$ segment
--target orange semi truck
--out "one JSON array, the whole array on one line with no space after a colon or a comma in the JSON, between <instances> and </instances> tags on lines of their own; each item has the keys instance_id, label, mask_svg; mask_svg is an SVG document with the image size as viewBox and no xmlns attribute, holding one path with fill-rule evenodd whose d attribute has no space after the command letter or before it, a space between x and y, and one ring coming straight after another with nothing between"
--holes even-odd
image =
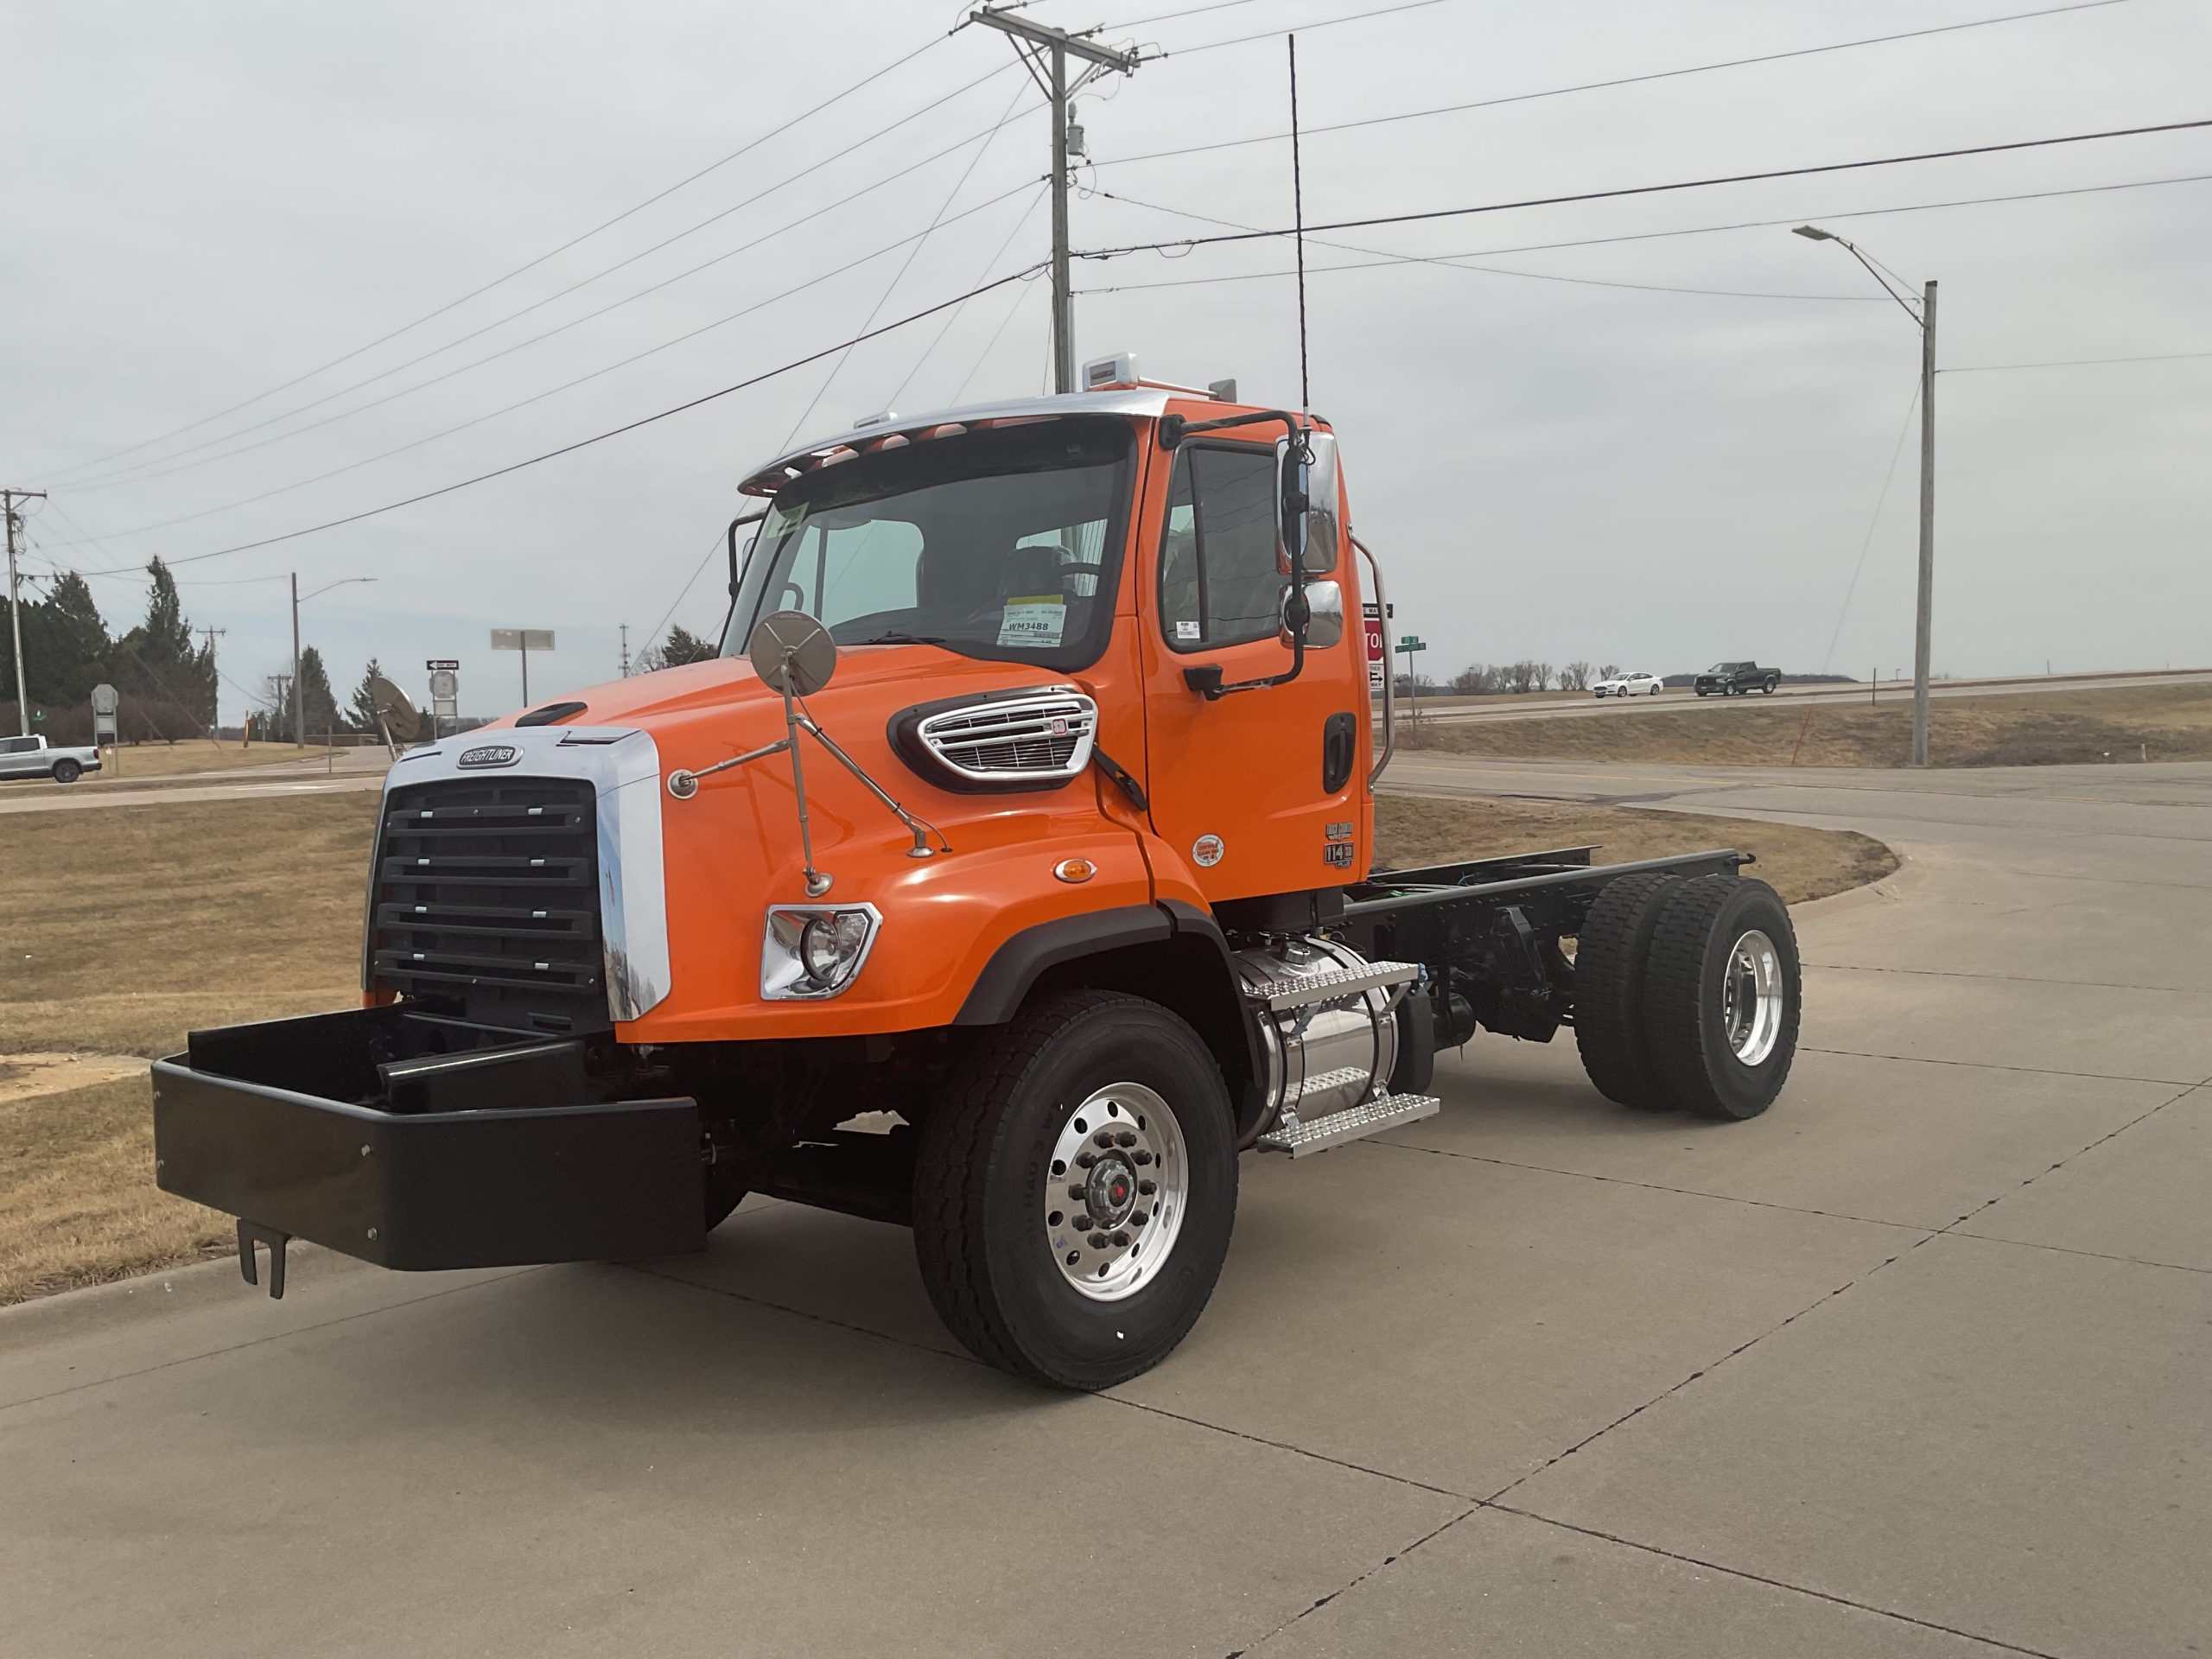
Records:
<instances>
[{"instance_id":1,"label":"orange semi truck","mask_svg":"<svg viewBox=\"0 0 2212 1659\"><path fill-rule=\"evenodd\" d=\"M1800 967L1787 911L1732 850L1600 867L1584 847L1410 870L1375 862L1373 789L1390 756L1389 688L1376 742L1362 602L1382 603L1382 572L1358 536L1327 423L1140 379L1126 357L1086 366L1083 393L864 423L754 471L741 487L765 505L729 528L731 608L720 659L618 681L403 754L389 774L369 879L359 1008L197 1033L152 1076L158 1182L238 1217L242 1271L278 1294L292 1236L399 1270L654 1257L692 1250L750 1192L910 1225L927 1292L950 1329L982 1359L1048 1386L1096 1389L1156 1364L1198 1319L1229 1249L1243 1152L1302 1156L1433 1115L1433 1055L1484 1031L1539 1041L1571 1025L1592 1083L1624 1105L1745 1119L1777 1096L1797 1041Z\"/></svg>"}]
</instances>

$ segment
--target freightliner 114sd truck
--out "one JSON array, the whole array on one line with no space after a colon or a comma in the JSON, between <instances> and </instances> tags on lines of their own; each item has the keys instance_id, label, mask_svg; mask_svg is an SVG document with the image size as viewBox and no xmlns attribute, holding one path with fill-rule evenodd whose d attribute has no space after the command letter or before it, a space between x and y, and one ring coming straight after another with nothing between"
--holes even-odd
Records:
<instances>
[{"instance_id":1,"label":"freightliner 114sd truck","mask_svg":"<svg viewBox=\"0 0 2212 1659\"><path fill-rule=\"evenodd\" d=\"M248 1282L264 1243L274 1294L291 1236L400 1270L662 1256L692 1250L750 1192L909 1225L929 1295L953 1332L983 1360L1049 1386L1104 1388L1156 1364L1198 1319L1230 1247L1242 1153L1300 1157L1433 1115L1433 1055L1482 1031L1543 1042L1570 1025L1594 1086L1624 1105L1745 1119L1773 1101L1791 1064L1799 1025L1799 961L1785 908L1731 850L1600 867L1584 847L1408 870L1375 862L1373 789L1390 756L1391 706L1374 729L1361 604L1382 600L1382 572L1355 532L1332 430L1319 418L1141 380L1126 357L1088 366L1084 392L906 417L887 415L772 461L741 484L761 504L729 529L731 607L721 658L618 681L403 754L388 777L369 876L360 1007L198 1033L152 1077L159 1185L236 1217Z\"/></svg>"}]
</instances>

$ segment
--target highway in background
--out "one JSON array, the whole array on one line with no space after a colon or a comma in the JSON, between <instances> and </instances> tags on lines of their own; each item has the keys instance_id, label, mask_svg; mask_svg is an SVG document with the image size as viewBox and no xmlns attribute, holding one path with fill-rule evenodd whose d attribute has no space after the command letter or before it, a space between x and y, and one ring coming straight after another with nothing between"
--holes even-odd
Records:
<instances>
[{"instance_id":1,"label":"highway in background","mask_svg":"<svg viewBox=\"0 0 2212 1659\"><path fill-rule=\"evenodd\" d=\"M1617 716L1627 711L1719 709L1742 700L1723 697L1698 698L1689 688L1669 688L1657 696L1601 699L1588 692L1557 692L1484 698L1475 702L1444 697L1421 699L1419 716L1422 722L1578 716ZM2080 692L2141 686L2212 684L2212 669L2089 676L2053 676L1939 682L1930 684L1930 698L2042 693ZM1910 681L1884 681L1871 688L1867 683L1783 685L1773 696L1806 704L1868 702L1871 696L1878 705L1910 703ZM1400 699L1399 717L1407 718L1412 702ZM1758 703L1774 700L1757 695L1749 700Z\"/></svg>"}]
</instances>

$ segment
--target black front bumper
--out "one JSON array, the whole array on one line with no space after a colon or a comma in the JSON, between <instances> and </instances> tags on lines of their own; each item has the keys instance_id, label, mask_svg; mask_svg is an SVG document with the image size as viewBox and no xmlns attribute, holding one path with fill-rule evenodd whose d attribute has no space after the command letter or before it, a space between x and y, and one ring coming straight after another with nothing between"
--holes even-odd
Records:
<instances>
[{"instance_id":1,"label":"black front bumper","mask_svg":"<svg viewBox=\"0 0 2212 1659\"><path fill-rule=\"evenodd\" d=\"M389 1268L415 1270L647 1257L702 1249L704 1207L701 1122L691 1098L593 1102L575 1046L424 1019L396 1007L340 1012L192 1033L189 1050L153 1065L156 1180L162 1189L241 1218L253 1233L297 1236Z\"/></svg>"}]
</instances>

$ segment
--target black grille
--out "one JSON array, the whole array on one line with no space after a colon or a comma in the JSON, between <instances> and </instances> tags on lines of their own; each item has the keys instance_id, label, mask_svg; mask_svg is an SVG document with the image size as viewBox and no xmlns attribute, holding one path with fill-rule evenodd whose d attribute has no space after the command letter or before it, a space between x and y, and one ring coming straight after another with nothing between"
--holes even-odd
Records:
<instances>
[{"instance_id":1,"label":"black grille","mask_svg":"<svg viewBox=\"0 0 2212 1659\"><path fill-rule=\"evenodd\" d=\"M607 1021L597 894L597 847L594 791L588 783L556 779L504 777L442 780L394 789L387 798L379 835L372 909L372 968L376 982L426 1001L460 1004L469 1018L564 1030L604 1027Z\"/></svg>"}]
</instances>

